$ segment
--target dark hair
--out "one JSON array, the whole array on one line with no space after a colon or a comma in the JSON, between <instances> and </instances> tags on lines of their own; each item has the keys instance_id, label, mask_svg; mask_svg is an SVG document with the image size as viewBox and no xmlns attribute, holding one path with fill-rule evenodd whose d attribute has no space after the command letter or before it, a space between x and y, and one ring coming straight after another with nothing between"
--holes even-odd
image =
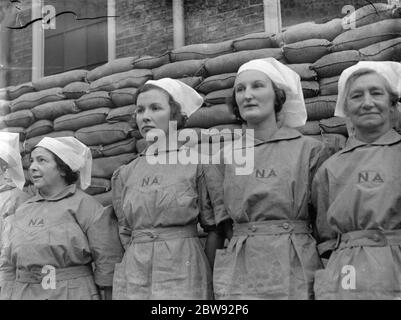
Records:
<instances>
[{"instance_id":1,"label":"dark hair","mask_svg":"<svg viewBox=\"0 0 401 320\"><path fill-rule=\"evenodd\" d=\"M46 149L53 157L59 171L65 175L62 175L62 176L68 185L73 184L77 182L79 178L79 172L73 172L71 168L62 160L55 154L51 151L47 149ZM36 147L32 150L32 151L36 149Z\"/></svg>"},{"instance_id":2,"label":"dark hair","mask_svg":"<svg viewBox=\"0 0 401 320\"><path fill-rule=\"evenodd\" d=\"M284 104L286 100L286 94L284 90L277 87L277 86L274 82L270 82L272 83L273 90L275 94L274 105L274 109L276 117L276 121L277 120L277 116L281 111ZM236 101L235 93L235 89L234 88L232 96L227 99L227 104L231 106L235 115L238 120L244 123L245 122L247 122L241 117L238 105Z\"/></svg>"},{"instance_id":3,"label":"dark hair","mask_svg":"<svg viewBox=\"0 0 401 320\"><path fill-rule=\"evenodd\" d=\"M146 84L143 86L138 91L137 97L138 95L142 93L149 91L153 89L160 90L164 92L168 95L168 103L170 107L170 120L174 120L177 121L177 129L181 129L185 127L186 122L188 118L182 111L182 108L180 104L165 90L159 87L152 84ZM134 116L135 118L136 116L136 112Z\"/></svg>"}]
</instances>

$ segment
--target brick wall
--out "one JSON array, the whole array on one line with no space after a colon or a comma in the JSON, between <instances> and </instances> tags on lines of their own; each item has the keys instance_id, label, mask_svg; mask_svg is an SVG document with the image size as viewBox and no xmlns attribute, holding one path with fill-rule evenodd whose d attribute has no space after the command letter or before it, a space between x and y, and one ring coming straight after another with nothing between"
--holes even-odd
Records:
<instances>
[{"instance_id":1,"label":"brick wall","mask_svg":"<svg viewBox=\"0 0 401 320\"><path fill-rule=\"evenodd\" d=\"M116 0L116 15L120 16L116 19L116 58L139 55L156 55L173 49L173 31L172 0ZM264 30L263 12L263 0L185 0L185 40L186 44L217 42L237 37L254 32L260 32ZM342 17L341 8L348 3L358 8L367 4L367 0L281 0L282 19L283 27L306 21L324 22L335 17ZM31 77L32 53L32 27L30 26L25 29L13 31L11 35L11 66L14 70L10 73L9 80L12 85L30 81ZM30 0L23 0L26 7L20 15L23 24L30 20ZM373 2L387 2L387 0L376 0Z\"/></svg>"},{"instance_id":2,"label":"brick wall","mask_svg":"<svg viewBox=\"0 0 401 320\"><path fill-rule=\"evenodd\" d=\"M32 66L32 28L30 24L27 28L11 30L10 35L9 50L9 61L7 77L7 82L11 85L20 84L31 80ZM17 26L20 22L23 26L31 20L31 0L23 0L20 5L21 10L18 10L19 16L19 20L13 21L12 26Z\"/></svg>"}]
</instances>

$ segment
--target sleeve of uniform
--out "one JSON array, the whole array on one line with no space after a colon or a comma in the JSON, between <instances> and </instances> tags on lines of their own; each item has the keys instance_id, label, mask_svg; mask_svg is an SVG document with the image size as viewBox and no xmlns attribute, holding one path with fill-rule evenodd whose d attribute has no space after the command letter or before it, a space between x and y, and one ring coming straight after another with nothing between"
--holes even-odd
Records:
<instances>
[{"instance_id":1,"label":"sleeve of uniform","mask_svg":"<svg viewBox=\"0 0 401 320\"><path fill-rule=\"evenodd\" d=\"M217 225L226 220L230 219L230 218L225 208L224 201L224 164L213 164L204 166L205 180L207 188L211 201L214 213L215 223Z\"/></svg>"},{"instance_id":2,"label":"sleeve of uniform","mask_svg":"<svg viewBox=\"0 0 401 320\"><path fill-rule=\"evenodd\" d=\"M12 263L11 254L11 248L10 244L11 230L12 217L7 217L9 218L4 219L1 237L2 243L0 258L0 283L1 299L8 299L7 295L11 292L8 291L12 290L13 284L15 280L16 269L14 264Z\"/></svg>"},{"instance_id":3,"label":"sleeve of uniform","mask_svg":"<svg viewBox=\"0 0 401 320\"><path fill-rule=\"evenodd\" d=\"M336 234L334 230L332 230L327 221L327 212L330 205L329 201L329 181L326 168L321 167L317 172L313 180L312 185L312 204L316 212L316 224L318 247L319 253L322 257L326 253L330 252L335 248L336 238Z\"/></svg>"},{"instance_id":4,"label":"sleeve of uniform","mask_svg":"<svg viewBox=\"0 0 401 320\"><path fill-rule=\"evenodd\" d=\"M205 169L203 165L198 165L197 187L199 199L200 214L199 219L200 217L200 224L205 232L208 232L216 228L216 226L214 214L212 202L211 202L209 190L207 188L205 172Z\"/></svg>"},{"instance_id":5,"label":"sleeve of uniform","mask_svg":"<svg viewBox=\"0 0 401 320\"><path fill-rule=\"evenodd\" d=\"M117 220L114 214L111 206L105 207L93 199L85 199L88 204L81 206L87 216L93 216L88 222L86 233L92 255L95 265L95 270L94 274L96 284L100 286L112 286L114 270L115 264L121 262L123 254L123 250L118 235L118 227ZM92 211L92 215L88 213Z\"/></svg>"},{"instance_id":6,"label":"sleeve of uniform","mask_svg":"<svg viewBox=\"0 0 401 320\"><path fill-rule=\"evenodd\" d=\"M120 240L125 249L130 240L132 231L130 226L123 211L122 206L122 201L121 196L124 184L122 180L121 173L121 169L124 167L121 167L115 171L113 175L111 180L112 192L112 202L114 210L118 220L118 228L119 232Z\"/></svg>"},{"instance_id":7,"label":"sleeve of uniform","mask_svg":"<svg viewBox=\"0 0 401 320\"><path fill-rule=\"evenodd\" d=\"M326 161L333 153L324 143L320 143L315 147L313 148L311 153L309 166L310 174L309 186L311 186L312 182L313 179L317 171L324 161Z\"/></svg>"}]
</instances>

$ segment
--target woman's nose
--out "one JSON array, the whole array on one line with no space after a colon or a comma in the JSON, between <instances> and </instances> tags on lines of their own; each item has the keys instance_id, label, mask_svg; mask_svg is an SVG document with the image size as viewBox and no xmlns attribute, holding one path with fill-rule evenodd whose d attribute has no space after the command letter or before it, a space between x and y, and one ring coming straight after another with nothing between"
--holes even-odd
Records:
<instances>
[{"instance_id":1,"label":"woman's nose","mask_svg":"<svg viewBox=\"0 0 401 320\"><path fill-rule=\"evenodd\" d=\"M250 88L248 87L246 87L245 90L244 98L248 100L252 98L252 92Z\"/></svg>"},{"instance_id":2,"label":"woman's nose","mask_svg":"<svg viewBox=\"0 0 401 320\"><path fill-rule=\"evenodd\" d=\"M374 105L373 96L372 98L371 94L368 93L364 95L363 103L363 107L368 108L373 107Z\"/></svg>"}]
</instances>

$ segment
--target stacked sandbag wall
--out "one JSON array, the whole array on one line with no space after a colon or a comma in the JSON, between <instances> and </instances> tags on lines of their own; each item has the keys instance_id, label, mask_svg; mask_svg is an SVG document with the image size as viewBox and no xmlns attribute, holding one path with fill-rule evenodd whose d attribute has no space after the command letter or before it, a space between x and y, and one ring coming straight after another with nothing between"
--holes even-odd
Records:
<instances>
[{"instance_id":1,"label":"stacked sandbag wall","mask_svg":"<svg viewBox=\"0 0 401 320\"><path fill-rule=\"evenodd\" d=\"M278 34L255 33L219 43L193 44L156 56L128 57L115 60L90 71L76 70L44 78L0 91L0 130L7 130L20 133L23 146L25 169L29 164L28 154L36 143L44 136L74 136L91 148L94 160L92 186L87 190L106 205L110 203L110 177L117 167L130 161L145 148L146 143L139 133L132 115L135 110L138 90L148 79L174 78L182 81L194 88L204 97L206 103L187 120L187 127L195 129L198 133L211 128L232 130L242 128L227 100L232 96L236 72L242 64L252 59L272 57L286 64L300 76L308 117L306 125L297 129L302 133L324 141L335 151L344 147L348 130L344 119L333 117L338 91L337 87L340 74L346 68L364 60L376 61L385 60L401 61L401 9L380 3L370 4L355 11L353 25L344 25L343 19L334 19L324 24L304 23L293 26ZM210 143L211 137L219 139L235 138L231 134L199 135L201 143Z\"/></svg>"}]
</instances>

